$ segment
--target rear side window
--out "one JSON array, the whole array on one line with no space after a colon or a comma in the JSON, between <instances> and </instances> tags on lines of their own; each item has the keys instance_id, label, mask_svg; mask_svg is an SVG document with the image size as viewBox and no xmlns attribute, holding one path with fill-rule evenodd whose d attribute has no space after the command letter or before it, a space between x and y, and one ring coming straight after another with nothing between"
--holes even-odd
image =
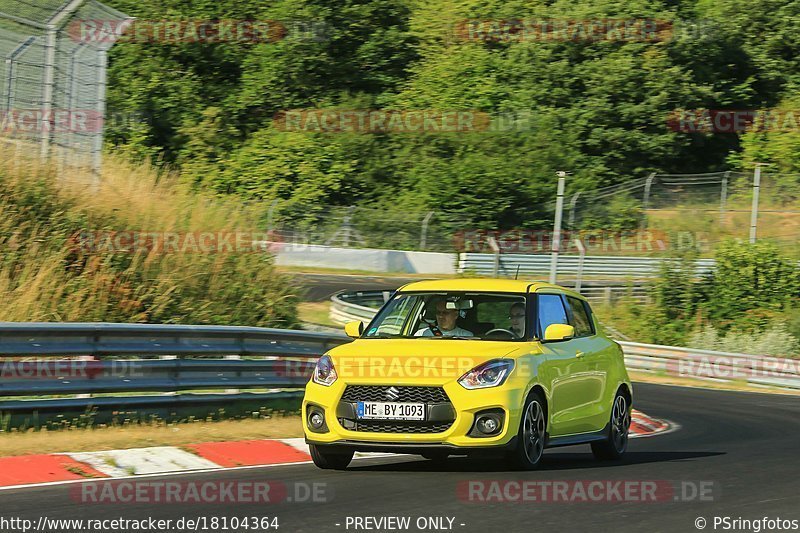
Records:
<instances>
[{"instance_id":1,"label":"rear side window","mask_svg":"<svg viewBox=\"0 0 800 533\"><path fill-rule=\"evenodd\" d=\"M592 324L588 313L586 304L582 301L573 297L567 296L567 300L570 307L572 318L571 324L575 329L575 337L581 337L590 336L594 334Z\"/></svg>"},{"instance_id":2,"label":"rear side window","mask_svg":"<svg viewBox=\"0 0 800 533\"><path fill-rule=\"evenodd\" d=\"M569 324L561 296L552 294L540 294L538 297L538 320L539 330L542 336L549 325L556 324Z\"/></svg>"}]
</instances>

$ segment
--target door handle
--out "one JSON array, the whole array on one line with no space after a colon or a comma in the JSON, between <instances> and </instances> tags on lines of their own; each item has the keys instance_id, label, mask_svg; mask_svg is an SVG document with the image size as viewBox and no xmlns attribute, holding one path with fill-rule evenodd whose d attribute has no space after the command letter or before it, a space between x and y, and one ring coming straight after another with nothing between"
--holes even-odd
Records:
<instances>
[{"instance_id":1,"label":"door handle","mask_svg":"<svg viewBox=\"0 0 800 533\"><path fill-rule=\"evenodd\" d=\"M576 354L576 358L582 358L585 354L584 352L578 351Z\"/></svg>"}]
</instances>

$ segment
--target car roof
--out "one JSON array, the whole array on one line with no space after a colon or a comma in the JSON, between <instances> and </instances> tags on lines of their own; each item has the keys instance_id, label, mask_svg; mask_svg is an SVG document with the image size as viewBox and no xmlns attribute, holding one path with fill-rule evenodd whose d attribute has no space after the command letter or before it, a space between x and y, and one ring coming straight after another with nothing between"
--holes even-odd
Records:
<instances>
[{"instance_id":1,"label":"car roof","mask_svg":"<svg viewBox=\"0 0 800 533\"><path fill-rule=\"evenodd\" d=\"M541 291L550 289L584 299L581 295L564 287L539 281L527 280L518 280L494 278L453 278L451 279L438 279L413 282L400 287L399 292L479 291L484 292L523 293Z\"/></svg>"}]
</instances>

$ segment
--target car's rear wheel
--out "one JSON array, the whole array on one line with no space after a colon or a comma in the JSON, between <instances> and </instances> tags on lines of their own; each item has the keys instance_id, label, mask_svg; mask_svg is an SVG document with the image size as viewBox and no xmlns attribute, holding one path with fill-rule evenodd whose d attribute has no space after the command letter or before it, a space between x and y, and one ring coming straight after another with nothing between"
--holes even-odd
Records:
<instances>
[{"instance_id":1,"label":"car's rear wheel","mask_svg":"<svg viewBox=\"0 0 800 533\"><path fill-rule=\"evenodd\" d=\"M309 444L310 454L315 465L322 469L327 469L344 470L350 463L354 454L354 450L345 450L335 449L329 446Z\"/></svg>"},{"instance_id":2,"label":"car's rear wheel","mask_svg":"<svg viewBox=\"0 0 800 533\"><path fill-rule=\"evenodd\" d=\"M628 436L631 420L631 406L628 398L623 391L618 391L615 397L611 413L609 434L607 440L591 442L591 448L595 458L602 460L613 460L621 458L627 450L628 442Z\"/></svg>"},{"instance_id":3,"label":"car's rear wheel","mask_svg":"<svg viewBox=\"0 0 800 533\"><path fill-rule=\"evenodd\" d=\"M544 399L537 393L533 393L528 398L523 408L523 412L517 437L517 443L515 449L508 454L507 459L511 467L524 470L533 470L539 466L544 450L546 435L546 412Z\"/></svg>"}]
</instances>

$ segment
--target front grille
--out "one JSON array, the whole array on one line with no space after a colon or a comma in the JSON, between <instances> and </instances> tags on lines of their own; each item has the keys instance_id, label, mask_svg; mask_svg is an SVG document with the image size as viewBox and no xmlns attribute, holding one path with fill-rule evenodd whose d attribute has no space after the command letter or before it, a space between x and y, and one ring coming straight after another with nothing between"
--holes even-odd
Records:
<instances>
[{"instance_id":1,"label":"front grille","mask_svg":"<svg viewBox=\"0 0 800 533\"><path fill-rule=\"evenodd\" d=\"M422 386L393 386L397 391L398 397L390 400L386 395L386 391L392 386L348 385L342 397L343 401L351 402L364 401L375 401L384 402L389 401L398 402L421 403L450 403L449 398L442 387Z\"/></svg>"},{"instance_id":2,"label":"front grille","mask_svg":"<svg viewBox=\"0 0 800 533\"><path fill-rule=\"evenodd\" d=\"M353 431L396 433L440 433L446 431L453 425L453 421L437 421L433 422L421 421L392 421L366 420L352 421L340 418L339 421L345 427ZM354 423L356 427L348 427L353 425Z\"/></svg>"}]
</instances>

